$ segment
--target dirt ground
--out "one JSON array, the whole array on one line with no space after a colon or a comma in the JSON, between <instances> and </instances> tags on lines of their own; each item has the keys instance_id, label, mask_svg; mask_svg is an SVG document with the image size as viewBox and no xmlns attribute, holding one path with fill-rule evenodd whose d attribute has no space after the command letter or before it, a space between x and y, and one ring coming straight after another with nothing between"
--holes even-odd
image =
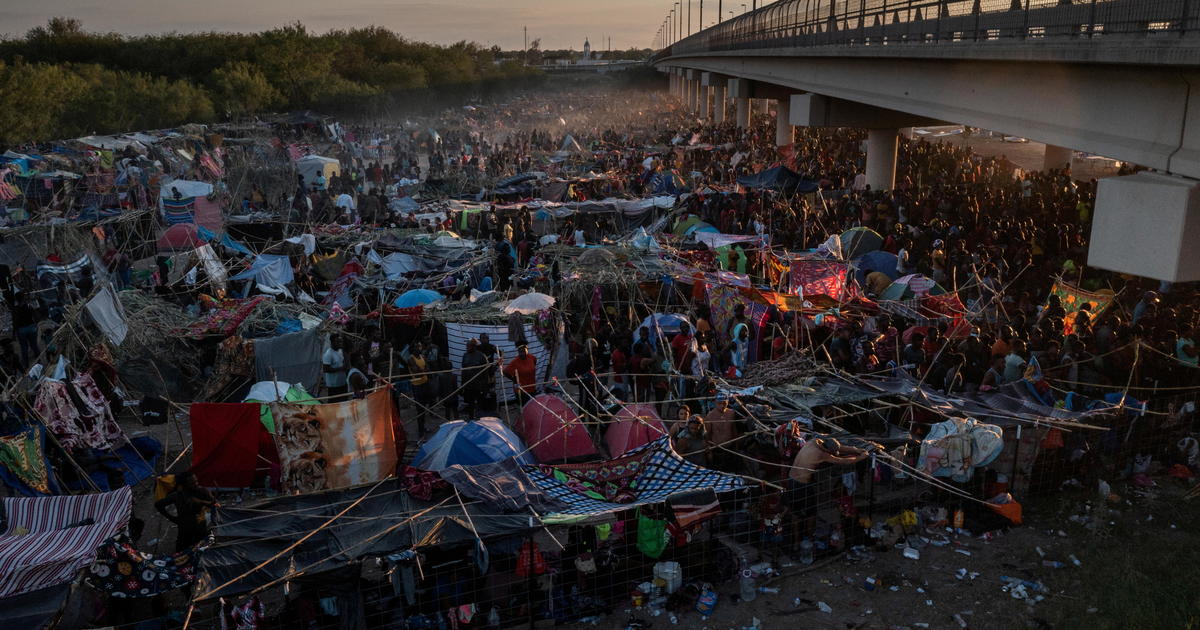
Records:
<instances>
[{"instance_id":1,"label":"dirt ground","mask_svg":"<svg viewBox=\"0 0 1200 630\"><path fill-rule=\"evenodd\" d=\"M738 630L756 625L763 630L804 627L855 630L947 629L1000 630L1020 629L1183 628L1199 619L1194 591L1182 602L1174 592L1157 602L1152 595L1133 594L1121 581L1145 578L1149 592L1176 582L1177 570L1164 567L1183 548L1195 559L1194 519L1179 510L1181 486L1168 486L1161 490L1139 491L1112 503L1095 494L1074 489L1026 508L1026 524L986 542L978 537L951 536L951 545L921 547L919 560L907 559L900 549L859 554L846 553L806 567L783 568L784 576L759 583L780 589L778 594L759 593L754 602L737 602L738 584L722 584L715 612L707 621L690 609L673 623L666 612L618 610L593 624L576 624L571 630L626 628L631 615L655 628L686 627L692 630ZM1026 580L1026 595L1018 599L1001 577ZM1164 558L1134 547L1139 541L1154 545ZM1191 559L1178 570L1197 573ZM878 585L868 592L866 578L874 578ZM1046 567L1043 562L1062 562L1063 568ZM1188 504L1189 513L1194 515L1197 506ZM1043 593L1028 583L1044 585Z\"/></svg>"}]
</instances>

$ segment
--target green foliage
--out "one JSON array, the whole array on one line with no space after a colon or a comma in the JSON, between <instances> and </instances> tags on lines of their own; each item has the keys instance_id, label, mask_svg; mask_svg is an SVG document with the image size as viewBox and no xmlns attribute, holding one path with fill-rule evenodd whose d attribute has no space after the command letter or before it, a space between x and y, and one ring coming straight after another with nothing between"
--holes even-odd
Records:
<instances>
[{"instance_id":1,"label":"green foliage","mask_svg":"<svg viewBox=\"0 0 1200 630\"><path fill-rule=\"evenodd\" d=\"M312 34L300 23L258 33L174 33L133 37L87 32L77 19L52 18L45 26L32 29L22 37L0 40L0 114L0 142L11 143L69 137L89 133L109 133L245 117L276 110L318 109L331 113L380 111L421 89L494 84L535 77L540 73L504 55L500 50L466 42L443 46L409 41L386 28L372 27Z\"/></svg>"}]
</instances>

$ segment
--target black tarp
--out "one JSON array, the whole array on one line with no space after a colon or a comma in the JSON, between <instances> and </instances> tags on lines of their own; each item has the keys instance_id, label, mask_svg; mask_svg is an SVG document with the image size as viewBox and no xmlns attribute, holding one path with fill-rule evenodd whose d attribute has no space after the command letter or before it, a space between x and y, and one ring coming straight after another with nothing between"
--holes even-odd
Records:
<instances>
[{"instance_id":1,"label":"black tarp","mask_svg":"<svg viewBox=\"0 0 1200 630\"><path fill-rule=\"evenodd\" d=\"M524 531L537 524L532 514L505 514L477 503L462 506L454 495L444 501L425 502L412 498L397 479L389 479L377 485L275 498L252 504L218 508L216 515L215 542L201 557L201 571L196 592L208 599L247 591L294 572L315 573L332 570L366 556L380 556L417 547L473 542L479 537L486 538ZM288 547L319 528L318 532L284 553ZM320 527L343 510L348 511L326 527Z\"/></svg>"},{"instance_id":2,"label":"black tarp","mask_svg":"<svg viewBox=\"0 0 1200 630\"><path fill-rule=\"evenodd\" d=\"M763 189L776 190L786 194L809 193L817 191L819 187L817 183L803 178L798 174L783 166L779 166L738 178L738 184L748 189Z\"/></svg>"},{"instance_id":3,"label":"black tarp","mask_svg":"<svg viewBox=\"0 0 1200 630\"><path fill-rule=\"evenodd\" d=\"M20 628L24 630L37 630L46 626L62 607L70 590L70 583L65 583L10 597L0 599L0 627L9 628Z\"/></svg>"}]
</instances>

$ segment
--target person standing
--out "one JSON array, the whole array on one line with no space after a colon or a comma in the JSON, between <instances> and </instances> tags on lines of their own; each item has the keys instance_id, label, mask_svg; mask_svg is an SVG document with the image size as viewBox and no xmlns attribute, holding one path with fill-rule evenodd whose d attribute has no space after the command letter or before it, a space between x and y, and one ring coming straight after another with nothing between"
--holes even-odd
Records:
<instances>
[{"instance_id":1,"label":"person standing","mask_svg":"<svg viewBox=\"0 0 1200 630\"><path fill-rule=\"evenodd\" d=\"M473 419L477 417L477 412L483 408L488 389L488 372L491 366L489 360L479 348L479 341L472 338L467 341L466 348L461 364L462 390L462 395L465 406L466 418Z\"/></svg>"},{"instance_id":2,"label":"person standing","mask_svg":"<svg viewBox=\"0 0 1200 630\"><path fill-rule=\"evenodd\" d=\"M409 371L412 376L410 380L413 392L413 396L417 405L416 418L419 435L424 436L426 432L426 419L428 411L428 407L432 402L430 379L427 373L428 365L424 352L424 343L415 341L408 362Z\"/></svg>"},{"instance_id":3,"label":"person standing","mask_svg":"<svg viewBox=\"0 0 1200 630\"><path fill-rule=\"evenodd\" d=\"M503 374L514 382L514 392L520 405L530 400L536 391L536 358L528 352L528 346L522 345L518 347L518 354L503 370Z\"/></svg>"},{"instance_id":4,"label":"person standing","mask_svg":"<svg viewBox=\"0 0 1200 630\"><path fill-rule=\"evenodd\" d=\"M344 353L342 347L342 339L338 334L330 337L330 346L325 351L322 358L322 368L327 395L334 399L341 399L347 392L347 373Z\"/></svg>"},{"instance_id":5,"label":"person standing","mask_svg":"<svg viewBox=\"0 0 1200 630\"><path fill-rule=\"evenodd\" d=\"M180 552L191 548L205 539L209 533L205 515L207 510L218 505L211 492L199 486L193 474L189 470L175 475L175 489L154 504L155 509L178 527L175 551ZM167 509L174 506L174 514Z\"/></svg>"}]
</instances>

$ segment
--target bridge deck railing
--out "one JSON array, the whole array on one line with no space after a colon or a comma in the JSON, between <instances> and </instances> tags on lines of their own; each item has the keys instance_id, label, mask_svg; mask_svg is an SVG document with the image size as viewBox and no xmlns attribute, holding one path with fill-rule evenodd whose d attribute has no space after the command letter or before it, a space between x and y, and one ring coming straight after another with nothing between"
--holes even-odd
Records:
<instances>
[{"instance_id":1,"label":"bridge deck railing","mask_svg":"<svg viewBox=\"0 0 1200 630\"><path fill-rule=\"evenodd\" d=\"M656 59L673 55L764 48L785 48L831 46L886 46L938 43L1028 40L1118 38L1124 39L1171 38L1200 35L1200 0L781 0L680 40L659 52Z\"/></svg>"}]
</instances>

